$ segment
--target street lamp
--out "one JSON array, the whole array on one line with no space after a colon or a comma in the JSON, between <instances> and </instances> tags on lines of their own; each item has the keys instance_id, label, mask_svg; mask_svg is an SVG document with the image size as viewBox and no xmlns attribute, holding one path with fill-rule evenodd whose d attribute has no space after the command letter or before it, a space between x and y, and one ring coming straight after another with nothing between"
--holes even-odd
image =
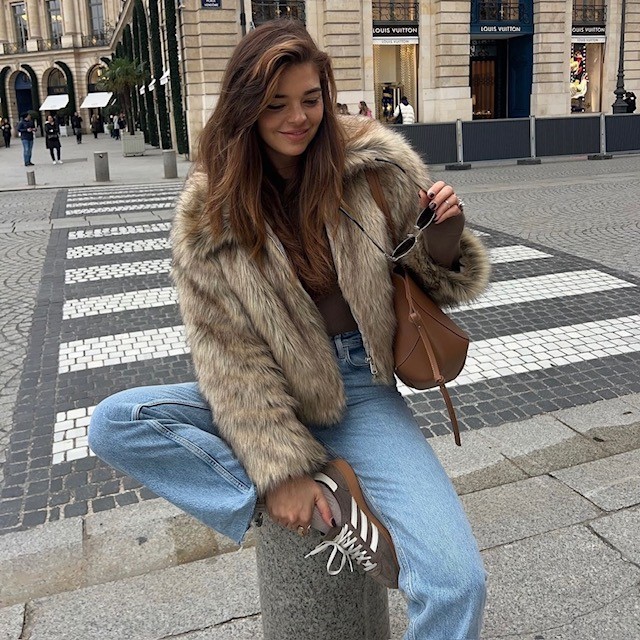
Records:
<instances>
[{"instance_id":1,"label":"street lamp","mask_svg":"<svg viewBox=\"0 0 640 640\"><path fill-rule=\"evenodd\" d=\"M625 94L624 83L624 54L625 32L626 0L622 0L621 30L620 39L620 46L619 61L617 79L617 85L614 94L616 95L616 99L612 106L613 114L627 113L627 104L623 99Z\"/></svg>"}]
</instances>

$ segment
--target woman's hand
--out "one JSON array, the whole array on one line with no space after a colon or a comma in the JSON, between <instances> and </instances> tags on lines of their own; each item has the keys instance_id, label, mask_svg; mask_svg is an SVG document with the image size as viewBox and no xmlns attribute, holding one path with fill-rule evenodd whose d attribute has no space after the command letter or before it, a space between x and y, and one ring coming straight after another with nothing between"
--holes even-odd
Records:
<instances>
[{"instance_id":1,"label":"woman's hand","mask_svg":"<svg viewBox=\"0 0 640 640\"><path fill-rule=\"evenodd\" d=\"M464 205L461 200L456 194L452 186L448 185L443 181L438 181L431 186L427 192L420 190L419 194L421 207L425 208L429 207L436 215L435 224L439 224L445 220L462 215Z\"/></svg>"},{"instance_id":2,"label":"woman's hand","mask_svg":"<svg viewBox=\"0 0 640 640\"><path fill-rule=\"evenodd\" d=\"M333 516L328 503L318 483L308 475L291 479L282 483L267 493L265 502L269 514L272 520L289 529L295 531L299 530L303 536L310 526L315 506L325 522L329 527L333 526L332 522Z\"/></svg>"}]
</instances>

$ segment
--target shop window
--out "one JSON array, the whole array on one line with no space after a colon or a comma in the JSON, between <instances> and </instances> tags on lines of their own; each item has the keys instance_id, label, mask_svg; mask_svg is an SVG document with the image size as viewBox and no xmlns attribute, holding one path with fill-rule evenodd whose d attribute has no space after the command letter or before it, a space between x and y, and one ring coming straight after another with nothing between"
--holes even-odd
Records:
<instances>
[{"instance_id":1,"label":"shop window","mask_svg":"<svg viewBox=\"0 0 640 640\"><path fill-rule=\"evenodd\" d=\"M256 27L272 19L283 18L297 19L305 23L306 18L305 13L305 0L253 0L251 4L252 6L252 18L253 22Z\"/></svg>"},{"instance_id":2,"label":"shop window","mask_svg":"<svg viewBox=\"0 0 640 640\"><path fill-rule=\"evenodd\" d=\"M393 122L393 114L402 97L405 96L414 109L417 123L419 117L417 101L417 45L413 44L389 45L374 45L373 49L374 61L374 78L376 98L376 110L379 119L388 122Z\"/></svg>"},{"instance_id":3,"label":"shop window","mask_svg":"<svg viewBox=\"0 0 640 640\"><path fill-rule=\"evenodd\" d=\"M65 75L58 69L52 69L47 80L47 95L52 95L67 94L67 85Z\"/></svg>"},{"instance_id":4,"label":"shop window","mask_svg":"<svg viewBox=\"0 0 640 640\"><path fill-rule=\"evenodd\" d=\"M601 111L601 92L603 57L603 43L574 43L571 50L570 73L571 109L572 113L595 112Z\"/></svg>"},{"instance_id":5,"label":"shop window","mask_svg":"<svg viewBox=\"0 0 640 640\"><path fill-rule=\"evenodd\" d=\"M417 22L419 14L419 3L410 1L378 1L374 0L372 5L373 17L373 21L386 21Z\"/></svg>"}]
</instances>

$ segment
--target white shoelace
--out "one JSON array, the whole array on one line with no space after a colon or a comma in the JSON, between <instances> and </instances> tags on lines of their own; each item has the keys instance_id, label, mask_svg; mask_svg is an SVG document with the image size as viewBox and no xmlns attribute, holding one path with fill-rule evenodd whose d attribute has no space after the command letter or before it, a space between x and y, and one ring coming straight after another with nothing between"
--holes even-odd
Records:
<instances>
[{"instance_id":1,"label":"white shoelace","mask_svg":"<svg viewBox=\"0 0 640 640\"><path fill-rule=\"evenodd\" d=\"M365 548L364 550L358 538L349 530L348 524L345 524L338 535L332 540L325 540L319 544L316 548L307 554L305 559L320 553L331 547L332 550L327 563L327 570L330 575L338 575L344 567L347 560L351 571L353 571L353 561L362 566L365 571L369 571L375 568L378 564L371 561L371 557ZM339 569L334 569L330 568L338 552L342 554Z\"/></svg>"}]
</instances>

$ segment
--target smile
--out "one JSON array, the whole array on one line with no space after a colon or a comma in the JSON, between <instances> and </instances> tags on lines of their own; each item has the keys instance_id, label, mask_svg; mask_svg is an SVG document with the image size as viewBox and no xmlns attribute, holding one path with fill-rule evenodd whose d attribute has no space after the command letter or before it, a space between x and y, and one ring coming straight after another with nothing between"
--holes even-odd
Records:
<instances>
[{"instance_id":1,"label":"smile","mask_svg":"<svg viewBox=\"0 0 640 640\"><path fill-rule=\"evenodd\" d=\"M303 131L283 132L279 132L284 136L293 141L297 141L305 138L309 131L308 129Z\"/></svg>"}]
</instances>

